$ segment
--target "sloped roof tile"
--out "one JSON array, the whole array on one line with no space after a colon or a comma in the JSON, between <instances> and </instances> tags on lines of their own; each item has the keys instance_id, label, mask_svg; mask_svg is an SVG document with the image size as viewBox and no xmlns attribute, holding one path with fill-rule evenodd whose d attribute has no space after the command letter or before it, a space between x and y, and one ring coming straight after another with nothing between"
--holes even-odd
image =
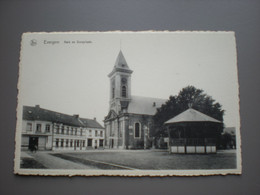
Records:
<instances>
[{"instance_id":1,"label":"sloped roof tile","mask_svg":"<svg viewBox=\"0 0 260 195\"><path fill-rule=\"evenodd\" d=\"M37 120L53 122L57 123L61 123L67 125L79 127L83 127L100 128L104 128L95 120L83 118L79 118L78 116L74 115L74 116L61 113L45 109L41 108L38 106L33 107L29 106L23 106L23 120Z\"/></svg>"},{"instance_id":2,"label":"sloped roof tile","mask_svg":"<svg viewBox=\"0 0 260 195\"><path fill-rule=\"evenodd\" d=\"M91 128L104 128L95 120L83 118L81 118L79 119L83 122L84 126Z\"/></svg>"},{"instance_id":3,"label":"sloped roof tile","mask_svg":"<svg viewBox=\"0 0 260 195\"><path fill-rule=\"evenodd\" d=\"M147 115L154 115L159 107L166 102L166 99L153 98L149 97L133 96L132 95L128 108L128 113L138 114Z\"/></svg>"}]
</instances>

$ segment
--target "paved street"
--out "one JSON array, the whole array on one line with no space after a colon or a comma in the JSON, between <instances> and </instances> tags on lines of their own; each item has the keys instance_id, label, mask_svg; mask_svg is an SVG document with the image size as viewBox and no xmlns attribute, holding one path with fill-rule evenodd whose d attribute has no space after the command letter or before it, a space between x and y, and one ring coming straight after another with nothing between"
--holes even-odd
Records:
<instances>
[{"instance_id":1,"label":"paved street","mask_svg":"<svg viewBox=\"0 0 260 195\"><path fill-rule=\"evenodd\" d=\"M23 152L21 166L23 168L37 168L60 169L121 169L134 170L138 169L151 170L165 170L170 169L174 170L183 169L231 169L236 168L236 155L235 150L221 151L216 154L210 154L206 155L202 154L170 154L166 151L156 150L101 150L102 151L92 150L94 151L78 152L54 152L38 151L37 153Z\"/></svg>"}]
</instances>

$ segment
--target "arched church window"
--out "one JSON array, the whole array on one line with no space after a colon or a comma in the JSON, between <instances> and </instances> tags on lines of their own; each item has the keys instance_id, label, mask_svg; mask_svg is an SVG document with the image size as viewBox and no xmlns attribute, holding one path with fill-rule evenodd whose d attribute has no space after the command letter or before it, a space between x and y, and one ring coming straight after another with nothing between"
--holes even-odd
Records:
<instances>
[{"instance_id":1,"label":"arched church window","mask_svg":"<svg viewBox=\"0 0 260 195\"><path fill-rule=\"evenodd\" d=\"M140 123L135 123L135 132L134 130L135 135L134 133L135 138L140 138L141 136L140 127Z\"/></svg>"},{"instance_id":2,"label":"arched church window","mask_svg":"<svg viewBox=\"0 0 260 195\"><path fill-rule=\"evenodd\" d=\"M126 91L126 86L122 86L122 97L126 97L127 96Z\"/></svg>"}]
</instances>

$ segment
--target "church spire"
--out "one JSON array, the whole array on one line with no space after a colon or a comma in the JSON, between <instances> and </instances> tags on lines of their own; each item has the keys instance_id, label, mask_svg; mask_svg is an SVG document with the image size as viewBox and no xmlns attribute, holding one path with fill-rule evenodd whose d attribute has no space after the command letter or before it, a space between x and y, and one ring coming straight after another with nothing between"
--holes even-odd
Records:
<instances>
[{"instance_id":1,"label":"church spire","mask_svg":"<svg viewBox=\"0 0 260 195\"><path fill-rule=\"evenodd\" d=\"M128 65L123 54L121 50L120 51L118 55L115 63L115 67L118 68L122 68L127 69L125 68L129 69Z\"/></svg>"},{"instance_id":2,"label":"church spire","mask_svg":"<svg viewBox=\"0 0 260 195\"><path fill-rule=\"evenodd\" d=\"M123 72L130 73L130 75L133 71L129 68L125 58L121 50L120 49L118 56L117 56L115 64L113 69L111 73L108 75L109 77L113 75L113 73L118 72Z\"/></svg>"}]
</instances>

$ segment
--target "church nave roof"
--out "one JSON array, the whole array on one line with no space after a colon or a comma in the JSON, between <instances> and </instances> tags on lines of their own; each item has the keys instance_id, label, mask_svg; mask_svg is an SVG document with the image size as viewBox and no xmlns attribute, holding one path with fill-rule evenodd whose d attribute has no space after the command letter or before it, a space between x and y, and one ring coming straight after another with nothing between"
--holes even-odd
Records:
<instances>
[{"instance_id":1,"label":"church nave roof","mask_svg":"<svg viewBox=\"0 0 260 195\"><path fill-rule=\"evenodd\" d=\"M155 98L149 97L136 96L132 96L131 98L131 102L130 100L128 108L128 113L138 114L149 115L154 115L159 107L167 101L166 99Z\"/></svg>"}]
</instances>

